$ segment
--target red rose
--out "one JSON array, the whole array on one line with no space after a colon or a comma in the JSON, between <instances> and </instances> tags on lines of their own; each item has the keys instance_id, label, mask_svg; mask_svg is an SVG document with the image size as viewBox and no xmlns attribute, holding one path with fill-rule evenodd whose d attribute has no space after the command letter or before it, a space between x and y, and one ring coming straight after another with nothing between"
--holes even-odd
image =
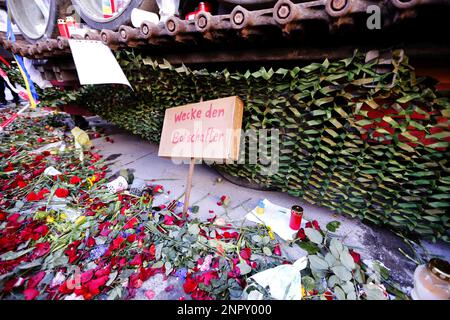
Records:
<instances>
[{"instance_id":1,"label":"red rose","mask_svg":"<svg viewBox=\"0 0 450 320\"><path fill-rule=\"evenodd\" d=\"M62 283L58 289L58 290L60 293L65 295L70 294L74 291L73 290L74 287L72 283L70 283L70 280L67 280Z\"/></svg>"},{"instance_id":2,"label":"red rose","mask_svg":"<svg viewBox=\"0 0 450 320\"><path fill-rule=\"evenodd\" d=\"M39 291L33 288L25 289L23 293L26 300L32 300L36 298L39 294Z\"/></svg>"},{"instance_id":3,"label":"red rose","mask_svg":"<svg viewBox=\"0 0 450 320\"><path fill-rule=\"evenodd\" d=\"M188 275L184 284L183 283L183 288L185 292L189 294L193 292L197 288L198 284L196 280L195 282L195 279L192 279L191 275Z\"/></svg>"},{"instance_id":4,"label":"red rose","mask_svg":"<svg viewBox=\"0 0 450 320\"><path fill-rule=\"evenodd\" d=\"M50 252L50 249L51 247L49 242L42 242L44 243L40 243L36 244L35 248L32 255L32 258L35 259L39 258L45 255Z\"/></svg>"},{"instance_id":5,"label":"red rose","mask_svg":"<svg viewBox=\"0 0 450 320\"><path fill-rule=\"evenodd\" d=\"M326 291L324 294L324 297L328 300L333 300L333 295L330 291Z\"/></svg>"},{"instance_id":6,"label":"red rose","mask_svg":"<svg viewBox=\"0 0 450 320\"><path fill-rule=\"evenodd\" d=\"M249 260L251 256L251 249L247 247L248 248L245 248L240 251L240 255L242 259L247 260Z\"/></svg>"},{"instance_id":7,"label":"red rose","mask_svg":"<svg viewBox=\"0 0 450 320\"><path fill-rule=\"evenodd\" d=\"M135 241L136 241L137 237L136 234L132 234L127 237L127 241L131 243Z\"/></svg>"},{"instance_id":8,"label":"red rose","mask_svg":"<svg viewBox=\"0 0 450 320\"><path fill-rule=\"evenodd\" d=\"M84 284L88 282L93 278L94 274L94 270L92 269L82 273L81 276L81 283Z\"/></svg>"},{"instance_id":9,"label":"red rose","mask_svg":"<svg viewBox=\"0 0 450 320\"><path fill-rule=\"evenodd\" d=\"M89 237L86 243L86 246L88 247L92 247L97 244L96 243L96 242L94 238L93 237Z\"/></svg>"},{"instance_id":10,"label":"red rose","mask_svg":"<svg viewBox=\"0 0 450 320\"><path fill-rule=\"evenodd\" d=\"M320 231L320 227L317 220L313 220L313 222L312 223L314 228L318 231Z\"/></svg>"},{"instance_id":11,"label":"red rose","mask_svg":"<svg viewBox=\"0 0 450 320\"><path fill-rule=\"evenodd\" d=\"M88 288L90 293L94 296L99 294L100 292L100 287L105 285L109 278L108 276L104 276L97 279L90 281L87 285Z\"/></svg>"},{"instance_id":12,"label":"red rose","mask_svg":"<svg viewBox=\"0 0 450 320\"><path fill-rule=\"evenodd\" d=\"M12 223L16 223L20 217L20 214L16 213L15 213L11 215L10 215L7 220Z\"/></svg>"},{"instance_id":13,"label":"red rose","mask_svg":"<svg viewBox=\"0 0 450 320\"><path fill-rule=\"evenodd\" d=\"M36 287L42 280L45 277L46 273L45 271L42 271L29 278L26 288L29 289L36 288Z\"/></svg>"},{"instance_id":14,"label":"red rose","mask_svg":"<svg viewBox=\"0 0 450 320\"><path fill-rule=\"evenodd\" d=\"M27 186L27 183L21 180L18 182L18 184L19 188L23 188Z\"/></svg>"},{"instance_id":15,"label":"red rose","mask_svg":"<svg viewBox=\"0 0 450 320\"><path fill-rule=\"evenodd\" d=\"M125 230L129 229L134 228L134 227L136 223L137 225L138 221L136 217L134 217L128 221L124 226L123 229Z\"/></svg>"},{"instance_id":16,"label":"red rose","mask_svg":"<svg viewBox=\"0 0 450 320\"><path fill-rule=\"evenodd\" d=\"M38 144L39 143L45 142L44 141L44 139L40 137L37 139Z\"/></svg>"},{"instance_id":17,"label":"red rose","mask_svg":"<svg viewBox=\"0 0 450 320\"><path fill-rule=\"evenodd\" d=\"M35 192L31 192L27 195L26 200L29 201L37 201L39 200L38 196Z\"/></svg>"},{"instance_id":18,"label":"red rose","mask_svg":"<svg viewBox=\"0 0 450 320\"><path fill-rule=\"evenodd\" d=\"M73 185L78 184L82 181L81 180L78 176L74 176L70 179L69 183L70 181L70 184L75 184Z\"/></svg>"},{"instance_id":19,"label":"red rose","mask_svg":"<svg viewBox=\"0 0 450 320\"><path fill-rule=\"evenodd\" d=\"M360 254L350 249L349 252L351 256L352 256L355 263L357 264L361 264L361 258Z\"/></svg>"},{"instance_id":20,"label":"red rose","mask_svg":"<svg viewBox=\"0 0 450 320\"><path fill-rule=\"evenodd\" d=\"M135 256L130 263L130 265L134 266L141 265L142 263L142 256L139 254Z\"/></svg>"},{"instance_id":21,"label":"red rose","mask_svg":"<svg viewBox=\"0 0 450 320\"><path fill-rule=\"evenodd\" d=\"M111 250L113 250L118 249L125 240L123 237L119 236L117 238L113 240L111 246Z\"/></svg>"},{"instance_id":22,"label":"red rose","mask_svg":"<svg viewBox=\"0 0 450 320\"><path fill-rule=\"evenodd\" d=\"M281 250L279 246L280 245L276 245L274 248L274 249L273 253L278 256L281 256L282 252L281 254Z\"/></svg>"},{"instance_id":23,"label":"red rose","mask_svg":"<svg viewBox=\"0 0 450 320\"><path fill-rule=\"evenodd\" d=\"M33 232L37 234L42 237L43 236L45 236L48 232L49 229L48 229L47 225L43 224L33 230ZM40 246L36 245L36 248L38 248L42 249L47 246L48 246L48 243L44 243Z\"/></svg>"},{"instance_id":24,"label":"red rose","mask_svg":"<svg viewBox=\"0 0 450 320\"><path fill-rule=\"evenodd\" d=\"M150 251L149 249L150 254L154 256L156 251L156 247L155 244L152 244L150 247Z\"/></svg>"},{"instance_id":25,"label":"red rose","mask_svg":"<svg viewBox=\"0 0 450 320\"><path fill-rule=\"evenodd\" d=\"M298 238L303 241L307 240L306 239L306 235L305 232L303 228L300 228L297 234L297 238Z\"/></svg>"},{"instance_id":26,"label":"red rose","mask_svg":"<svg viewBox=\"0 0 450 320\"><path fill-rule=\"evenodd\" d=\"M141 287L143 282L140 278L140 274L136 273L133 273L129 278L129 286L136 289Z\"/></svg>"},{"instance_id":27,"label":"red rose","mask_svg":"<svg viewBox=\"0 0 450 320\"><path fill-rule=\"evenodd\" d=\"M318 231L320 231L320 227L317 221L318 220L313 220L311 224L311 222L307 222L305 226L307 228L313 228L317 230Z\"/></svg>"},{"instance_id":28,"label":"red rose","mask_svg":"<svg viewBox=\"0 0 450 320\"><path fill-rule=\"evenodd\" d=\"M37 196L39 200L45 199L44 198L44 197L47 193L51 193L49 192L51 191L46 188L42 189L42 190L38 192Z\"/></svg>"},{"instance_id":29,"label":"red rose","mask_svg":"<svg viewBox=\"0 0 450 320\"><path fill-rule=\"evenodd\" d=\"M61 198L66 198L69 194L69 190L68 190L64 188L58 188L55 192L56 197Z\"/></svg>"},{"instance_id":30,"label":"red rose","mask_svg":"<svg viewBox=\"0 0 450 320\"><path fill-rule=\"evenodd\" d=\"M174 223L175 218L172 216L165 215L164 218L164 224L167 225L173 225Z\"/></svg>"}]
</instances>

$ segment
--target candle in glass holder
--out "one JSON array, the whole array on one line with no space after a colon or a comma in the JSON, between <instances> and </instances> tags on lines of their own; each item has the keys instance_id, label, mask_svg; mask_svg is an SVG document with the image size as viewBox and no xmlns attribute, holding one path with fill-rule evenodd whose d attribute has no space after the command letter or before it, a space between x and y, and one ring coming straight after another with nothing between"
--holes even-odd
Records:
<instances>
[{"instance_id":1,"label":"candle in glass holder","mask_svg":"<svg viewBox=\"0 0 450 320\"><path fill-rule=\"evenodd\" d=\"M290 226L291 229L295 230L299 230L300 229L303 213L303 209L301 206L295 205L291 208Z\"/></svg>"},{"instance_id":2,"label":"candle in glass holder","mask_svg":"<svg viewBox=\"0 0 450 320\"><path fill-rule=\"evenodd\" d=\"M417 267L414 274L414 287L410 294L414 300L450 300L450 263L444 260L433 258L428 263Z\"/></svg>"}]
</instances>

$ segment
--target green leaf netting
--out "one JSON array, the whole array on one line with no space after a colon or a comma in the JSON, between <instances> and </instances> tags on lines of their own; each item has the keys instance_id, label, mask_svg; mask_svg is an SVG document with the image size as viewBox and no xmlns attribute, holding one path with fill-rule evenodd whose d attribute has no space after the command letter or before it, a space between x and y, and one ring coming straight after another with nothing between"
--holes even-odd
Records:
<instances>
[{"instance_id":1,"label":"green leaf netting","mask_svg":"<svg viewBox=\"0 0 450 320\"><path fill-rule=\"evenodd\" d=\"M413 232L427 238L449 241L450 184L448 158L450 101L438 96L427 79L417 78L406 57L400 62L394 54L390 72L381 75L376 72L377 61L366 63L362 53L343 60L311 64L302 68L270 70L263 68L245 73L224 71L191 70L183 66L176 68L167 63L159 64L133 52L120 52L119 60L135 91L131 91L120 86L86 87L79 93L81 102L94 112L123 128L154 142L159 142L165 109L189 103L235 95L239 96L245 103L243 129L268 129L275 128L280 130L280 163L278 172L272 175L261 174L262 164L243 164L217 165L218 169L256 183L270 186L318 205L325 206L337 212L393 227L398 230Z\"/></svg>"}]
</instances>

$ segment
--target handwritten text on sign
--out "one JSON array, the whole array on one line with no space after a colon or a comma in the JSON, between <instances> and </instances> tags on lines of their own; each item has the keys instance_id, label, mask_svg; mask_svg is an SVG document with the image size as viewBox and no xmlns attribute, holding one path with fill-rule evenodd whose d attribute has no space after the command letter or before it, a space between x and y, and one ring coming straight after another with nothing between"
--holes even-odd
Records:
<instances>
[{"instance_id":1,"label":"handwritten text on sign","mask_svg":"<svg viewBox=\"0 0 450 320\"><path fill-rule=\"evenodd\" d=\"M240 134L240 130L242 125L243 105L242 101L236 96L226 98L202 102L188 105L180 107L170 108L166 110L159 151L159 156L169 157L184 158L219 159L232 160L237 160L239 150Z\"/></svg>"}]
</instances>

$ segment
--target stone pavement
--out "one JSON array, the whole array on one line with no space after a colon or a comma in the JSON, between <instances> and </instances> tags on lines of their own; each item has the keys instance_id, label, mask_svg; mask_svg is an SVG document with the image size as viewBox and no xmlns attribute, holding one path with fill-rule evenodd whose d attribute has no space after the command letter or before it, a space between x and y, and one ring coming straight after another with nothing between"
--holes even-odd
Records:
<instances>
[{"instance_id":1,"label":"stone pavement","mask_svg":"<svg viewBox=\"0 0 450 320\"><path fill-rule=\"evenodd\" d=\"M337 220L342 223L337 233L345 236L345 243L353 247L364 258L381 260L391 271L391 275L402 287L407 294L412 287L413 273L416 265L399 251L399 247L413 257L413 253L400 237L388 230L374 225L362 222L358 219L336 214L327 208L311 205L299 199L280 192L255 190L238 186L224 179L213 169L205 165L200 164L195 167L191 197L191 204L199 205L200 209L194 216L205 220L215 215L222 216L228 220L237 223L243 221L245 214L256 206L259 200L265 198L278 205L288 208L295 204L299 204L304 208L305 218L311 221L315 219L323 226L330 221ZM115 163L111 166L115 173L124 168L130 168L136 177L146 180L156 179L152 184L162 184L166 190L170 190L172 198L178 198L184 191L188 169L188 165L176 165L169 159L157 157L158 146L108 123L97 117L89 117L91 126L104 129L114 143L109 142L102 138L96 139L92 142L106 158L115 159ZM154 299L177 299L182 296L188 298L184 293L179 280L173 277L165 279L161 274L146 281L135 298L140 299L147 299L144 293L148 290L153 290L155 294ZM430 243L422 241L422 245L430 256L438 256L450 261L450 245L443 243ZM283 253L293 260L306 254L303 250L281 245ZM228 195L231 199L231 204L227 214L217 203L222 195Z\"/></svg>"}]
</instances>

